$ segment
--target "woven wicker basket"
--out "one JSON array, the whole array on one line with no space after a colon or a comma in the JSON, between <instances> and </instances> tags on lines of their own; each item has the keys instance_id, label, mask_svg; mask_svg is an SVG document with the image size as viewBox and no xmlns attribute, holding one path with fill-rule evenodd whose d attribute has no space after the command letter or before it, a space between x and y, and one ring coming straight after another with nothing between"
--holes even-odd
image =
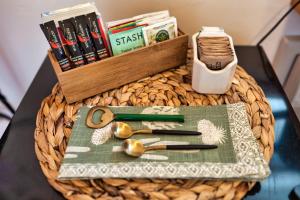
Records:
<instances>
[{"instance_id":1,"label":"woven wicker basket","mask_svg":"<svg viewBox=\"0 0 300 200\"><path fill-rule=\"evenodd\" d=\"M264 155L265 159L269 162L274 150L274 118L269 104L262 90L251 76L246 73L241 67L237 68L231 88L225 95L207 95L199 94L193 91L190 84L190 76L192 53L189 49L188 56L187 65L152 76L133 83L128 84L116 89L94 96L83 101L68 105L65 100L59 85L55 85L50 96L46 97L43 101L37 116L35 135L35 150L42 170L51 185L63 195L67 199L89 200L94 199L104 200L117 199L115 200L128 199L158 199L162 200L173 199L181 200L222 199L241 199L254 186L255 182L229 181L211 181L192 179L187 180L181 179L107 179L63 181L56 180L59 168L64 155L67 143L71 133L71 128L75 119L76 113L82 105L143 105L147 106L154 105L168 105L172 106L189 105L213 105L234 103L242 101L246 103L248 118L254 134Z\"/></svg>"}]
</instances>

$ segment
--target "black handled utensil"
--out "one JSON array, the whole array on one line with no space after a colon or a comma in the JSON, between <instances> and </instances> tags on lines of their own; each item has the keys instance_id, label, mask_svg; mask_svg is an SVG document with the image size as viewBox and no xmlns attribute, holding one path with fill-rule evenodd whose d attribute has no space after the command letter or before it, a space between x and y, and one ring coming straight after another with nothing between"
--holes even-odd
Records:
<instances>
[{"instance_id":1,"label":"black handled utensil","mask_svg":"<svg viewBox=\"0 0 300 200\"><path fill-rule=\"evenodd\" d=\"M175 130L153 130L149 129L139 130L133 131L131 127L126 123L122 122L115 122L112 127L112 130L115 137L122 139L126 139L130 137L135 134L156 134L175 135L180 135L184 136L191 135L201 135L201 133L196 131Z\"/></svg>"},{"instance_id":2,"label":"black handled utensil","mask_svg":"<svg viewBox=\"0 0 300 200\"><path fill-rule=\"evenodd\" d=\"M130 139L126 139L123 144L122 147L125 153L128 155L135 157L139 157L142 155L147 151L160 150L193 150L197 149L204 150L214 149L218 147L217 145L207 145L201 144L181 145L159 145L147 146L145 147L143 143L138 140Z\"/></svg>"}]
</instances>

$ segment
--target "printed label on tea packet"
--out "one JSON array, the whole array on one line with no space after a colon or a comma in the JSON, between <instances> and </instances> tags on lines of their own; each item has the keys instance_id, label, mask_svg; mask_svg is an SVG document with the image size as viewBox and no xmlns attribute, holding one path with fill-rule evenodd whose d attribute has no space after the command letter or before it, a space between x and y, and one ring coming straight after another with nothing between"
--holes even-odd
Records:
<instances>
[{"instance_id":1,"label":"printed label on tea packet","mask_svg":"<svg viewBox=\"0 0 300 200\"><path fill-rule=\"evenodd\" d=\"M111 44L113 55L118 55L125 52L129 51L145 46L144 39L142 31L142 27L139 27L135 28L128 30L122 32L114 33L109 32L109 39Z\"/></svg>"},{"instance_id":2,"label":"printed label on tea packet","mask_svg":"<svg viewBox=\"0 0 300 200\"><path fill-rule=\"evenodd\" d=\"M202 62L204 62L209 69L214 70L221 70L226 67L229 63L233 61L233 52L228 38L223 36L221 37L212 36L208 37L208 36L205 37L201 36L203 37L198 37L197 41L198 45L198 56Z\"/></svg>"},{"instance_id":3,"label":"printed label on tea packet","mask_svg":"<svg viewBox=\"0 0 300 200\"><path fill-rule=\"evenodd\" d=\"M143 32L146 46L170 39L172 39L176 37L178 33L177 32L177 24L176 19L175 17L171 17L165 20L143 28Z\"/></svg>"}]
</instances>

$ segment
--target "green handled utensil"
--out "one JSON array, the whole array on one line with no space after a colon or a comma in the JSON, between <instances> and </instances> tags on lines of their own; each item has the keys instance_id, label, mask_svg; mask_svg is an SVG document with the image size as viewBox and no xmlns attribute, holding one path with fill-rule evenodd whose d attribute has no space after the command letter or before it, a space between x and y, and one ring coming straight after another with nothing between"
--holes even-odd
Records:
<instances>
[{"instance_id":1,"label":"green handled utensil","mask_svg":"<svg viewBox=\"0 0 300 200\"><path fill-rule=\"evenodd\" d=\"M108 107L102 106L95 106L89 110L86 120L86 125L91 128L102 128L114 120L115 121L154 121L173 122L184 122L184 115L170 115L150 114L123 114L125 113L114 114ZM102 113L98 122L94 122L93 119L94 113L97 111L101 111Z\"/></svg>"}]
</instances>

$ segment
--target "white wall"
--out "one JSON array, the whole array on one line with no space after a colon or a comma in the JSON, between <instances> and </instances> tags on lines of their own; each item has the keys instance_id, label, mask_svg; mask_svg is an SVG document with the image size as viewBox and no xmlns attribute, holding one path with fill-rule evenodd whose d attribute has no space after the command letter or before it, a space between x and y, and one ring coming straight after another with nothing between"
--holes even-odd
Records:
<instances>
[{"instance_id":1,"label":"white wall","mask_svg":"<svg viewBox=\"0 0 300 200\"><path fill-rule=\"evenodd\" d=\"M255 44L266 31L289 6L289 0L254 0L250 1L232 0L191 0L187 1L175 0L167 0L163 1L155 0L150 1L144 0L98 0L96 3L105 20L117 19L156 10L169 9L171 13L177 17L180 28L187 33L191 34L199 30L201 26L205 25L210 26L223 26L227 32L233 36L236 44ZM49 47L38 25L40 22L40 12L47 10L51 10L88 1L80 0L67 0L63 1L53 0L29 0L25 1L11 0L1 0L0 5L0 25L1 29L0 34L0 88L4 94L6 94L11 102L16 107L27 89L43 60Z\"/></svg>"},{"instance_id":2,"label":"white wall","mask_svg":"<svg viewBox=\"0 0 300 200\"><path fill-rule=\"evenodd\" d=\"M49 46L39 27L41 11L51 9L60 8L59 3L63 6L69 5L80 2L75 0L69 1L47 0L49 1L30 0L26 1L10 0L1 0L0 5L0 39L0 88L2 93L6 95L8 99L13 105L16 108L31 82L46 55L46 51L49 47Z\"/></svg>"},{"instance_id":3,"label":"white wall","mask_svg":"<svg viewBox=\"0 0 300 200\"><path fill-rule=\"evenodd\" d=\"M295 11L292 11L272 33L262 44L266 52L268 57L276 71L276 67L277 65L275 57L277 52L277 50L282 39L285 35L289 36L300 35L300 14Z\"/></svg>"}]
</instances>

